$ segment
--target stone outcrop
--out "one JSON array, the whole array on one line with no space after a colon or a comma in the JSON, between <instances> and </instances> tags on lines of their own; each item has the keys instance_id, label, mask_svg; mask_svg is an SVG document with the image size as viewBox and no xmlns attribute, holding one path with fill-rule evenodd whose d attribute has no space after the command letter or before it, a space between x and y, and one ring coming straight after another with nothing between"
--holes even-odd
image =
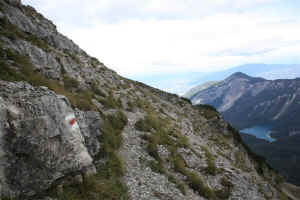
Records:
<instances>
[{"instance_id":1,"label":"stone outcrop","mask_svg":"<svg viewBox=\"0 0 300 200\"><path fill-rule=\"evenodd\" d=\"M93 145L84 145L88 142L91 143L88 138L94 134L93 129L84 127L87 126L85 122L80 123L83 128L81 129L76 121L72 123L72 119L76 119L74 110L70 106L70 104L64 96L58 95L44 87L33 87L25 82L13 83L0 81L0 131L1 143L0 147L1 157L0 161L1 163L0 168L2 192L26 195L33 195L44 190L49 188L54 181L72 173L81 172L90 172L94 171L93 160L88 151L88 147L91 146L91 152L95 151ZM83 132L87 134L85 139Z\"/></svg>"}]
</instances>

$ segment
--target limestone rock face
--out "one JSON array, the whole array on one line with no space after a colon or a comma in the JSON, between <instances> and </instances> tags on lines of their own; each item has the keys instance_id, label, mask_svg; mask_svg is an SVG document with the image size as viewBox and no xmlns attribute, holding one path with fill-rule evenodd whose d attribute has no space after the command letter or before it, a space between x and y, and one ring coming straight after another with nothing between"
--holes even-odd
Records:
<instances>
[{"instance_id":1,"label":"limestone rock face","mask_svg":"<svg viewBox=\"0 0 300 200\"><path fill-rule=\"evenodd\" d=\"M67 99L54 93L46 88L34 87L22 82L16 83L11 83L0 81L0 175L2 191L14 193L22 193L24 195L31 195L49 188L54 181L70 173L79 172L93 167L93 160L88 151L85 145L86 141L76 120L76 116ZM88 131L89 127L84 130Z\"/></svg>"}]
</instances>

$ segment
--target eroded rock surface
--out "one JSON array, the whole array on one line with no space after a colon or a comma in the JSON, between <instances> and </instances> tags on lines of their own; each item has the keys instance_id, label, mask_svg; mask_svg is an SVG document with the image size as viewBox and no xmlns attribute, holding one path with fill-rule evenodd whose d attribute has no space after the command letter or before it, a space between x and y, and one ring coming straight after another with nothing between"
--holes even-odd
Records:
<instances>
[{"instance_id":1,"label":"eroded rock surface","mask_svg":"<svg viewBox=\"0 0 300 200\"><path fill-rule=\"evenodd\" d=\"M85 145L87 142L76 120L75 114L68 101L65 97L58 95L44 87L33 87L28 84L22 82L16 83L11 83L0 81L0 133L1 141L0 146L1 158L0 173L1 177L2 191L20 194L31 195L49 188L54 181L71 173L92 169L93 167L93 160ZM88 132L90 128L85 128L83 132ZM93 153L98 150L92 150ZM91 133L87 136L90 137Z\"/></svg>"}]
</instances>

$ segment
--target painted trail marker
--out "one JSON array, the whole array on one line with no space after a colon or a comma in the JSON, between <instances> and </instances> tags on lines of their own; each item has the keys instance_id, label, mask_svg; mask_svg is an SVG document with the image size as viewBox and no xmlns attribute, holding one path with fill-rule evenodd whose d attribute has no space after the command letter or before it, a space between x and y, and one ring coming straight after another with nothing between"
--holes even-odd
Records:
<instances>
[{"instance_id":1,"label":"painted trail marker","mask_svg":"<svg viewBox=\"0 0 300 200\"><path fill-rule=\"evenodd\" d=\"M70 114L66 116L65 119L68 125L71 129L73 132L76 128L77 130L79 127L76 121L76 118L74 114Z\"/></svg>"}]
</instances>

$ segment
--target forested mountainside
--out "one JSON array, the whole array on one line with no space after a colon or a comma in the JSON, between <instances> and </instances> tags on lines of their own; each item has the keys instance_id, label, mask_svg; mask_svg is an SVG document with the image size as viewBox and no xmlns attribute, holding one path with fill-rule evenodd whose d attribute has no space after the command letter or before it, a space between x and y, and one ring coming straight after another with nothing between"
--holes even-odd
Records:
<instances>
[{"instance_id":1,"label":"forested mountainside","mask_svg":"<svg viewBox=\"0 0 300 200\"><path fill-rule=\"evenodd\" d=\"M23 6L19 0L0 0L0 142L0 190L2 199L58 200L125 199L139 200L160 199L188 200L221 199L259 200L264 199L288 199L281 191L282 178L266 164L263 158L256 155L243 143L237 131L224 121L214 109L208 106L193 106L190 101L122 77L106 67L95 58L88 55L69 39L57 32L55 25L29 6Z\"/></svg>"},{"instance_id":2,"label":"forested mountainside","mask_svg":"<svg viewBox=\"0 0 300 200\"><path fill-rule=\"evenodd\" d=\"M254 152L265 157L267 161L270 165L281 173L286 178L288 182L300 186L300 167L298 164L300 161L300 150L299 146L300 142L300 134L281 138L271 143L265 140L259 139L253 136L246 134L241 134L243 139L249 146Z\"/></svg>"}]
</instances>

